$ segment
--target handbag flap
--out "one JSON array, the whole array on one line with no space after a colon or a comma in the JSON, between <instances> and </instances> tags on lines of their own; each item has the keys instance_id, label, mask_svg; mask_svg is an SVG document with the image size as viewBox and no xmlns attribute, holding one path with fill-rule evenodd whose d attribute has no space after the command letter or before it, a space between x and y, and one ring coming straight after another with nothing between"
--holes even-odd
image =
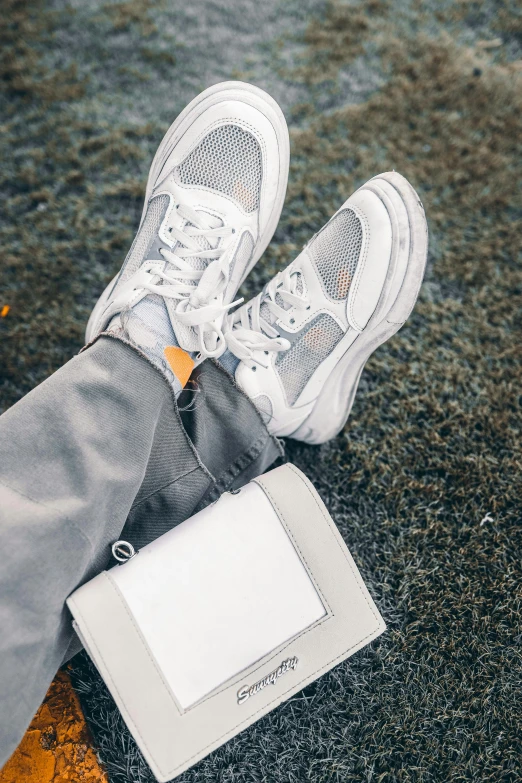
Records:
<instances>
[{"instance_id":1,"label":"handbag flap","mask_svg":"<svg viewBox=\"0 0 522 783\"><path fill-rule=\"evenodd\" d=\"M252 482L235 495L224 494L219 501L172 530L145 548L125 566L113 568L108 575L124 599L181 709L185 711L220 686L311 625L325 615L325 608L286 531L266 495L259 485Z\"/></svg>"}]
</instances>

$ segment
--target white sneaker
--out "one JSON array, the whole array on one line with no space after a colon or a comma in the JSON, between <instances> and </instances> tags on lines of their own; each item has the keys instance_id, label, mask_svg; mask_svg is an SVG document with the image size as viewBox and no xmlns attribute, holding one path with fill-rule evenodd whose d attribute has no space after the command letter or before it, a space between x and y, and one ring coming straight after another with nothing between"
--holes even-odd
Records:
<instances>
[{"instance_id":1,"label":"white sneaker","mask_svg":"<svg viewBox=\"0 0 522 783\"><path fill-rule=\"evenodd\" d=\"M120 272L107 287L93 310L86 331L87 343L106 330L138 347L167 374L175 387L184 385L194 365L209 356L219 356L226 348L222 330L223 320L239 286L265 250L277 226L286 191L289 161L289 138L284 116L275 101L261 89L241 82L226 82L207 89L192 101L169 128L157 151L149 173L142 219L137 235Z\"/></svg>"},{"instance_id":2,"label":"white sneaker","mask_svg":"<svg viewBox=\"0 0 522 783\"><path fill-rule=\"evenodd\" d=\"M408 317L416 301L424 273L427 251L427 226L422 205L411 185L400 174L390 172L374 177L349 198L320 232L316 234L284 272L278 274L257 297L229 316L226 331L228 351L220 360L259 409L271 433L317 444L332 438L343 428L351 409L362 370L371 353L399 329Z\"/></svg>"}]
</instances>

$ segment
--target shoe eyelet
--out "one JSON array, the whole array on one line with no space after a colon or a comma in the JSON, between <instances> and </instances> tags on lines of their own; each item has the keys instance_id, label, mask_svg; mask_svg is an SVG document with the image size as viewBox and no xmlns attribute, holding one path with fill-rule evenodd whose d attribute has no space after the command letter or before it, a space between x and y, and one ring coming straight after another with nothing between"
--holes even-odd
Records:
<instances>
[{"instance_id":1,"label":"shoe eyelet","mask_svg":"<svg viewBox=\"0 0 522 783\"><path fill-rule=\"evenodd\" d=\"M257 366L254 365L251 369L252 369L252 371L256 372L257 370Z\"/></svg>"},{"instance_id":2,"label":"shoe eyelet","mask_svg":"<svg viewBox=\"0 0 522 783\"><path fill-rule=\"evenodd\" d=\"M292 325L295 324L295 318L291 318L290 320L290 324Z\"/></svg>"},{"instance_id":3,"label":"shoe eyelet","mask_svg":"<svg viewBox=\"0 0 522 783\"><path fill-rule=\"evenodd\" d=\"M306 309L307 311L311 309L311 308L310 304L309 307L308 305Z\"/></svg>"},{"instance_id":4,"label":"shoe eyelet","mask_svg":"<svg viewBox=\"0 0 522 783\"><path fill-rule=\"evenodd\" d=\"M269 353L269 352L265 350L264 353L266 355L270 354Z\"/></svg>"},{"instance_id":5,"label":"shoe eyelet","mask_svg":"<svg viewBox=\"0 0 522 783\"><path fill-rule=\"evenodd\" d=\"M236 232L236 231L233 227L232 229L232 234L235 234Z\"/></svg>"}]
</instances>

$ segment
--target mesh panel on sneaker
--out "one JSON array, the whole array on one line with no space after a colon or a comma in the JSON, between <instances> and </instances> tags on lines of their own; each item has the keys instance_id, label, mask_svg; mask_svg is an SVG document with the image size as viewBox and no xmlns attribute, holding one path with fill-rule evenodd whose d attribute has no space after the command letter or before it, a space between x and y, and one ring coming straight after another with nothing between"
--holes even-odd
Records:
<instances>
[{"instance_id":1,"label":"mesh panel on sneaker","mask_svg":"<svg viewBox=\"0 0 522 783\"><path fill-rule=\"evenodd\" d=\"M252 400L254 404L258 410L265 424L269 422L272 417L273 411L273 407L270 398L266 395L259 395Z\"/></svg>"},{"instance_id":2,"label":"mesh panel on sneaker","mask_svg":"<svg viewBox=\"0 0 522 783\"><path fill-rule=\"evenodd\" d=\"M273 318L270 310L266 302L263 302L260 307L259 313L260 313L261 318L265 320L267 323L271 324L273 320Z\"/></svg>"},{"instance_id":3,"label":"mesh panel on sneaker","mask_svg":"<svg viewBox=\"0 0 522 783\"><path fill-rule=\"evenodd\" d=\"M271 312L265 300L260 307L260 317L272 325L277 319ZM302 273L295 273L296 279L296 283L295 294L301 295L304 289ZM284 300L280 293L276 293L275 302L278 306L285 310L288 310L293 306Z\"/></svg>"},{"instance_id":4,"label":"mesh panel on sneaker","mask_svg":"<svg viewBox=\"0 0 522 783\"><path fill-rule=\"evenodd\" d=\"M210 132L174 171L175 178L185 185L205 187L225 194L235 199L247 213L258 209L260 196L262 169L262 158L260 146L256 138L249 132L236 125L229 124L218 127Z\"/></svg>"},{"instance_id":5,"label":"mesh panel on sneaker","mask_svg":"<svg viewBox=\"0 0 522 783\"><path fill-rule=\"evenodd\" d=\"M120 280L122 282L126 281L132 274L134 274L144 261L147 253L160 227L169 204L169 195L160 195L150 200L147 209L143 222L138 232L130 249L124 264Z\"/></svg>"},{"instance_id":6,"label":"mesh panel on sneaker","mask_svg":"<svg viewBox=\"0 0 522 783\"><path fill-rule=\"evenodd\" d=\"M301 332L288 351L278 353L275 364L284 387L288 403L292 406L296 401L311 377L319 365L331 352L343 336L343 330L331 316L323 313L314 318Z\"/></svg>"},{"instance_id":7,"label":"mesh panel on sneaker","mask_svg":"<svg viewBox=\"0 0 522 783\"><path fill-rule=\"evenodd\" d=\"M243 270L246 270L251 260L254 248L254 243L252 235L247 230L242 236L239 244L236 250L230 266L230 275L231 277L237 263Z\"/></svg>"},{"instance_id":8,"label":"mesh panel on sneaker","mask_svg":"<svg viewBox=\"0 0 522 783\"><path fill-rule=\"evenodd\" d=\"M308 251L313 260L325 290L329 297L335 300L346 299L361 253L363 235L361 221L352 209L347 208L338 213L319 233L309 244Z\"/></svg>"}]
</instances>

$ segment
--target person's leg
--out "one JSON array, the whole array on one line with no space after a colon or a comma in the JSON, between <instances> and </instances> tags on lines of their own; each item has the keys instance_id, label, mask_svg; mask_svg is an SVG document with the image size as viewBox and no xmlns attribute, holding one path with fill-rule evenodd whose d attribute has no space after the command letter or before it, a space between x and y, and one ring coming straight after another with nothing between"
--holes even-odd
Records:
<instances>
[{"instance_id":1,"label":"person's leg","mask_svg":"<svg viewBox=\"0 0 522 783\"><path fill-rule=\"evenodd\" d=\"M170 385L157 369L130 347L117 340L105 337L100 339L0 417L0 620L2 631L0 638L0 767L18 744L60 663L79 647L63 602L73 589L103 569L110 559L110 544L123 534L138 548L189 516L218 492L250 478L251 471L262 472L279 454L278 443L269 436L256 410L222 370L208 363L201 365L198 382L201 390L188 416L200 442L207 441L216 478L206 468L184 429Z\"/></svg>"}]
</instances>

